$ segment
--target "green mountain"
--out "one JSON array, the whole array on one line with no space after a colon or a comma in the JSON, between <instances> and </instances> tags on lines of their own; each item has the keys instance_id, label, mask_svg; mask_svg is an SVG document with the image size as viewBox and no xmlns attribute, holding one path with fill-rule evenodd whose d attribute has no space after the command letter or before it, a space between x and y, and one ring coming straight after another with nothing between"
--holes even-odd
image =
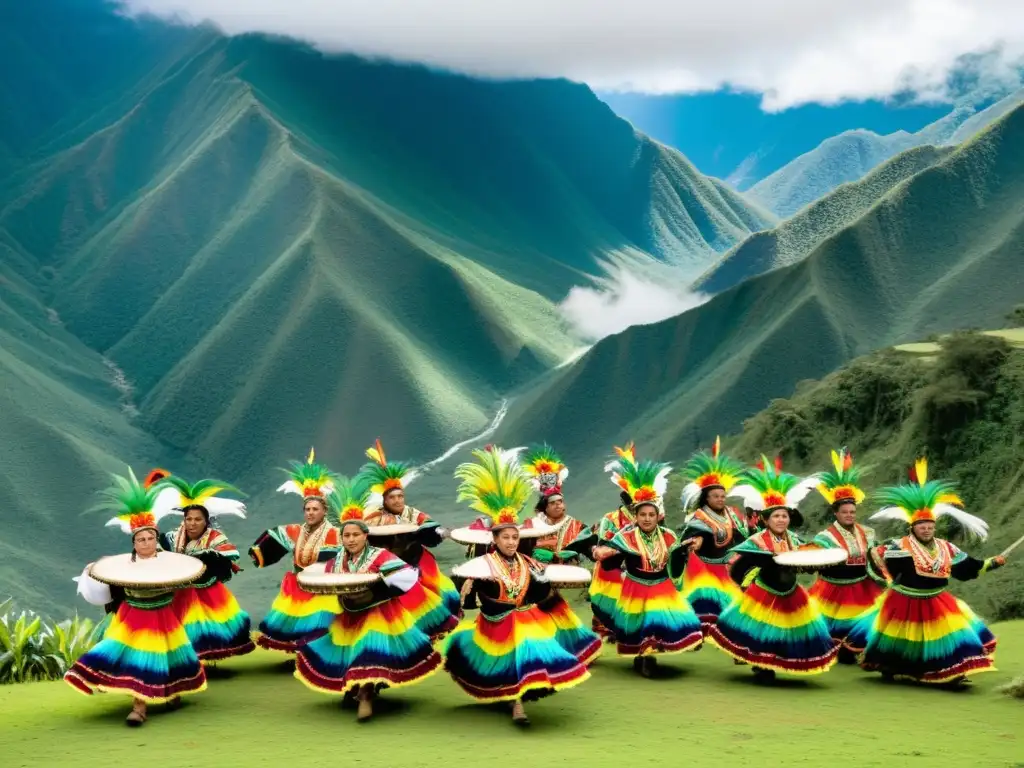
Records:
<instances>
[{"instance_id":1,"label":"green mountain","mask_svg":"<svg viewBox=\"0 0 1024 768\"><path fill-rule=\"evenodd\" d=\"M884 136L865 130L848 131L826 140L813 150L797 158L751 187L745 195L783 218L787 218L843 184L856 181L890 158L913 147L954 145L966 140L1024 101L1024 88L981 110L966 105L955 108L950 114L914 133L899 131Z\"/></svg>"},{"instance_id":2,"label":"green mountain","mask_svg":"<svg viewBox=\"0 0 1024 768\"><path fill-rule=\"evenodd\" d=\"M874 169L859 181L843 184L819 200L803 208L774 228L753 234L725 254L694 283L693 289L708 293L718 293L752 276L800 261L826 240L854 222L892 190L922 170L938 163L952 153L952 148L927 145L905 151Z\"/></svg>"},{"instance_id":3,"label":"green mountain","mask_svg":"<svg viewBox=\"0 0 1024 768\"><path fill-rule=\"evenodd\" d=\"M420 463L488 427L506 394L556 367L580 346L556 307L571 287L595 280L611 265L701 273L716 256L775 218L619 119L585 87L564 81L491 82L319 53L297 44L255 36L228 39L214 32L117 18L101 0L46 0L20 6L0 26L0 49L9 73L0 87L0 103L24 107L0 112L0 233L0 425L12 446L0 459L5 559L0 571L21 597L67 607L74 603L69 580L89 557L124 548L123 537L102 527L102 514L80 517L107 471L154 465L224 477L250 492L251 519L229 529L240 544L266 525L295 517L295 504L274 494L276 468L315 445L322 458L343 472L355 471L365 447L380 435L391 453ZM55 566L27 583L41 548L52 553ZM438 487L437 499L451 504L450 474ZM47 22L66 13L77 34ZM251 587L261 594L274 588L269 576Z\"/></svg>"},{"instance_id":4,"label":"green mountain","mask_svg":"<svg viewBox=\"0 0 1024 768\"><path fill-rule=\"evenodd\" d=\"M572 470L576 508L594 512L615 502L611 487L598 470L612 446L634 438L642 455L678 460L719 433L735 431L770 399L789 395L801 380L824 376L852 358L889 345L963 328L996 327L1019 300L1024 271L1024 210L1019 203L1024 190L1024 107L1018 107L934 166L927 168L892 190L862 216L820 244L803 261L759 275L721 293L698 308L657 324L632 328L598 343L576 362L554 372L516 400L494 441L512 445L543 436L561 449Z\"/></svg>"}]
</instances>

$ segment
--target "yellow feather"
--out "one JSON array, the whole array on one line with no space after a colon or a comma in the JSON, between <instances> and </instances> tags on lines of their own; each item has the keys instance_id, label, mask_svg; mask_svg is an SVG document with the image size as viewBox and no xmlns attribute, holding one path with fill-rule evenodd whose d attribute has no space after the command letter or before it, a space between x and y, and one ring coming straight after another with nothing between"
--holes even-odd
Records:
<instances>
[{"instance_id":1,"label":"yellow feather","mask_svg":"<svg viewBox=\"0 0 1024 768\"><path fill-rule=\"evenodd\" d=\"M831 456L833 464L837 472L842 473L843 469L841 457L839 456L838 452L833 449L831 452Z\"/></svg>"},{"instance_id":2,"label":"yellow feather","mask_svg":"<svg viewBox=\"0 0 1024 768\"><path fill-rule=\"evenodd\" d=\"M307 460L307 464L313 464L315 459L315 454L314 447L311 447Z\"/></svg>"},{"instance_id":3,"label":"yellow feather","mask_svg":"<svg viewBox=\"0 0 1024 768\"><path fill-rule=\"evenodd\" d=\"M917 460L915 468L919 485L924 486L927 480L927 460L923 457Z\"/></svg>"}]
</instances>

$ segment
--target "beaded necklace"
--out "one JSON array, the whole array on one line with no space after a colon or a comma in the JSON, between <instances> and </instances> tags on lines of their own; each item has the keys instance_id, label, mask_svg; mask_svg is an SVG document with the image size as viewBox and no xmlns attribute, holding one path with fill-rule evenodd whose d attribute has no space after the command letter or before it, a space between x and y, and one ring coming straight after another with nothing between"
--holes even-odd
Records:
<instances>
[{"instance_id":1,"label":"beaded necklace","mask_svg":"<svg viewBox=\"0 0 1024 768\"><path fill-rule=\"evenodd\" d=\"M848 565L859 565L867 561L865 557L868 546L866 534L861 526L855 524L852 532L835 522L832 527L834 538L849 552Z\"/></svg>"},{"instance_id":2,"label":"beaded necklace","mask_svg":"<svg viewBox=\"0 0 1024 768\"><path fill-rule=\"evenodd\" d=\"M951 575L952 559L948 546L941 540L933 539L934 552L929 551L928 546L921 542L912 534L903 538L903 547L911 553L917 573L922 576L937 578L947 578Z\"/></svg>"},{"instance_id":3,"label":"beaded necklace","mask_svg":"<svg viewBox=\"0 0 1024 768\"><path fill-rule=\"evenodd\" d=\"M529 581L529 569L522 555L517 553L509 560L499 553L494 552L487 555L489 565L492 573L501 585L506 596L517 603L521 595L525 594Z\"/></svg>"},{"instance_id":4,"label":"beaded necklace","mask_svg":"<svg viewBox=\"0 0 1024 768\"><path fill-rule=\"evenodd\" d=\"M724 509L724 514L720 514L706 506L699 508L695 516L708 525L713 534L715 546L720 549L726 546L733 539L734 526L728 508Z\"/></svg>"},{"instance_id":5,"label":"beaded necklace","mask_svg":"<svg viewBox=\"0 0 1024 768\"><path fill-rule=\"evenodd\" d=\"M316 561L321 547L330 527L324 519L316 527L311 529L306 523L302 525L295 545L294 562L301 567L306 567Z\"/></svg>"},{"instance_id":6,"label":"beaded necklace","mask_svg":"<svg viewBox=\"0 0 1024 768\"><path fill-rule=\"evenodd\" d=\"M664 530L659 526L648 534L638 527L636 529L636 537L637 547L642 560L642 567L646 570L659 570L664 566L668 549L665 539Z\"/></svg>"},{"instance_id":7,"label":"beaded necklace","mask_svg":"<svg viewBox=\"0 0 1024 768\"><path fill-rule=\"evenodd\" d=\"M341 571L347 573L356 573L365 572L381 549L368 545L353 559L347 549L341 559Z\"/></svg>"}]
</instances>

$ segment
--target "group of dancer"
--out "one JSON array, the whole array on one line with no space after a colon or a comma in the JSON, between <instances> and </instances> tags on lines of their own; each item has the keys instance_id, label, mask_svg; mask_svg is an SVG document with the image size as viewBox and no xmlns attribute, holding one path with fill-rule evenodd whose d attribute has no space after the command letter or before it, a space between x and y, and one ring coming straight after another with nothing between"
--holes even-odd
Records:
<instances>
[{"instance_id":1,"label":"group of dancer","mask_svg":"<svg viewBox=\"0 0 1024 768\"><path fill-rule=\"evenodd\" d=\"M765 459L748 468L722 454L718 439L711 450L698 452L683 468L685 521L676 532L664 526L664 497L671 468L667 463L638 459L631 443L604 468L619 490L621 505L590 527L568 514L562 487L569 471L549 445L507 451L490 445L456 468L457 500L467 502L477 516L464 528L449 530L406 502L406 489L418 473L410 464L388 461L380 442L366 452L370 460L352 479L333 473L310 454L305 462L294 462L280 491L302 497L304 522L269 528L248 549L254 566L265 569L290 556L291 566L252 642L250 620L225 585L238 570L239 553L212 519L247 513L234 487L214 480L188 481L158 469L139 482L131 471L103 496L118 515L110 521L132 535L132 554L114 576L91 563L78 579L81 595L108 610L102 639L69 669L65 679L81 692L120 692L134 697L128 724L144 723L149 703L179 704L180 696L206 690L206 665L262 647L295 656L295 676L312 690L343 697L366 721L381 690L416 684L443 668L464 691L480 702L507 702L514 722L528 723L523 703L581 684L607 642L643 676L652 677L659 656L696 651L707 641L768 682L778 673L822 674L839 661L926 683L962 685L969 674L992 669L996 638L967 605L947 592L949 578L971 579L1005 564L1004 555L978 561L935 535L936 519L950 515L966 530L984 539L988 525L965 511L951 484L929 479L923 458L910 471L910 482L878 492L882 507L871 519L906 522L907 535L881 543L856 517L865 495L849 452L832 452L833 469L800 479ZM806 545L790 529L802 525L798 506L814 488L826 499L836 520ZM445 576L430 550L447 539L467 546L467 561ZM560 592L590 583L591 627L581 621ZM179 557L198 568L153 579ZM158 522L175 511L181 515L177 529L161 535ZM818 572L809 591L798 582L799 572ZM532 515L520 518L534 492L540 494ZM742 500L743 510L726 504L730 496ZM593 575L576 564L593 560Z\"/></svg>"}]
</instances>

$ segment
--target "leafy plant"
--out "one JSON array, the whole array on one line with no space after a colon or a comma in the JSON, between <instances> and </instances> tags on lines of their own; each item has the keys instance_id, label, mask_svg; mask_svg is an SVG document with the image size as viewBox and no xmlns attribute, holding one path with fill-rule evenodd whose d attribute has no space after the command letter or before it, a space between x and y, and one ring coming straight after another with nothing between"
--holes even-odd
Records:
<instances>
[{"instance_id":1,"label":"leafy plant","mask_svg":"<svg viewBox=\"0 0 1024 768\"><path fill-rule=\"evenodd\" d=\"M0 684L59 679L74 662L94 644L93 630L94 626L91 620L78 617L56 624L50 624L37 614L26 610L16 615L11 609L13 601L9 599L0 604Z\"/></svg>"}]
</instances>

